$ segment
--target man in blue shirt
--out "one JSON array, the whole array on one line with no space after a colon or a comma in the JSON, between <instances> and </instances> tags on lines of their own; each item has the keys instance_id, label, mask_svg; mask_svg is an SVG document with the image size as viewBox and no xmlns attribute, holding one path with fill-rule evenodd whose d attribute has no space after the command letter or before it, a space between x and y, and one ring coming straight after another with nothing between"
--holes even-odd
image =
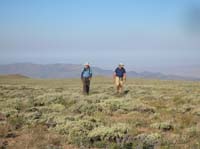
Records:
<instances>
[{"instance_id":1,"label":"man in blue shirt","mask_svg":"<svg viewBox=\"0 0 200 149\"><path fill-rule=\"evenodd\" d=\"M85 94L89 95L90 86L90 82L92 77L92 71L90 67L90 65L88 62L84 64L84 68L81 74L81 78L83 85L83 94Z\"/></svg>"},{"instance_id":2,"label":"man in blue shirt","mask_svg":"<svg viewBox=\"0 0 200 149\"><path fill-rule=\"evenodd\" d=\"M124 64L122 63L120 63L118 67L115 69L113 77L116 87L117 91L117 93L122 93L124 82L125 84L126 78L126 71L124 67Z\"/></svg>"}]
</instances>

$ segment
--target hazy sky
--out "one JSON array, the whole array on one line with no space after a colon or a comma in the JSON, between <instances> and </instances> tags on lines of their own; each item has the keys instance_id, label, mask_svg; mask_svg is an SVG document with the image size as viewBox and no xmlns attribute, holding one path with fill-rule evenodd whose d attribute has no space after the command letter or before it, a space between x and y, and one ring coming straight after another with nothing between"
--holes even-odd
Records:
<instances>
[{"instance_id":1,"label":"hazy sky","mask_svg":"<svg viewBox=\"0 0 200 149\"><path fill-rule=\"evenodd\" d=\"M0 0L0 63L26 62L41 63L83 63L88 60L93 64L99 66L111 67L119 62L123 62L127 65L137 67L183 65L200 64L200 8L200 4L199 0L122 0Z\"/></svg>"}]
</instances>

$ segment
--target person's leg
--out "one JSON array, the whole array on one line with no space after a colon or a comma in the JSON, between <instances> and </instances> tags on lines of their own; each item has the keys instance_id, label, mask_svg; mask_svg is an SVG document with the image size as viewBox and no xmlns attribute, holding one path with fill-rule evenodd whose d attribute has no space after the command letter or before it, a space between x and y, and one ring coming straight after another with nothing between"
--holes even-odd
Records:
<instances>
[{"instance_id":1,"label":"person's leg","mask_svg":"<svg viewBox=\"0 0 200 149\"><path fill-rule=\"evenodd\" d=\"M88 96L89 92L89 87L90 86L86 85L86 93Z\"/></svg>"},{"instance_id":2,"label":"person's leg","mask_svg":"<svg viewBox=\"0 0 200 149\"><path fill-rule=\"evenodd\" d=\"M119 93L122 93L123 91L123 86L121 84L119 88Z\"/></svg>"},{"instance_id":3,"label":"person's leg","mask_svg":"<svg viewBox=\"0 0 200 149\"><path fill-rule=\"evenodd\" d=\"M86 93L89 94L90 88L90 81L91 80L87 79L86 86Z\"/></svg>"},{"instance_id":4,"label":"person's leg","mask_svg":"<svg viewBox=\"0 0 200 149\"><path fill-rule=\"evenodd\" d=\"M120 87L118 84L117 89L117 93L119 93Z\"/></svg>"},{"instance_id":5,"label":"person's leg","mask_svg":"<svg viewBox=\"0 0 200 149\"><path fill-rule=\"evenodd\" d=\"M121 85L119 85L118 90L119 95L121 92Z\"/></svg>"},{"instance_id":6,"label":"person's leg","mask_svg":"<svg viewBox=\"0 0 200 149\"><path fill-rule=\"evenodd\" d=\"M122 93L123 91L123 81L120 77L119 89L119 93Z\"/></svg>"},{"instance_id":7,"label":"person's leg","mask_svg":"<svg viewBox=\"0 0 200 149\"><path fill-rule=\"evenodd\" d=\"M86 94L86 79L84 77L83 82L83 94Z\"/></svg>"},{"instance_id":8,"label":"person's leg","mask_svg":"<svg viewBox=\"0 0 200 149\"><path fill-rule=\"evenodd\" d=\"M90 80L88 80L88 95L90 91Z\"/></svg>"},{"instance_id":9,"label":"person's leg","mask_svg":"<svg viewBox=\"0 0 200 149\"><path fill-rule=\"evenodd\" d=\"M119 92L119 77L116 77L115 79L115 83L117 91L118 94Z\"/></svg>"}]
</instances>

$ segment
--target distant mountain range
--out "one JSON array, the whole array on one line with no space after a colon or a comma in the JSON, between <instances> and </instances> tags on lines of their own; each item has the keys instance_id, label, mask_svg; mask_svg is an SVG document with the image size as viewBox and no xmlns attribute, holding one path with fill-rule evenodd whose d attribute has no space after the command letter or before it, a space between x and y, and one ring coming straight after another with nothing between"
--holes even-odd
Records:
<instances>
[{"instance_id":1,"label":"distant mountain range","mask_svg":"<svg viewBox=\"0 0 200 149\"><path fill-rule=\"evenodd\" d=\"M0 65L0 74L19 74L27 76L33 78L76 78L80 77L80 74L83 68L83 66L82 65L74 64L48 64L42 65L42 64L22 63L14 63L16 64L12 64ZM147 71L141 72L132 71L128 71L127 74L128 77L141 78L157 79L174 80L196 80L200 81L200 78L190 77L186 77L175 75L166 75L162 73L158 72L151 72ZM97 67L92 67L93 73L96 76L112 76L113 72L112 70L105 70L101 68Z\"/></svg>"},{"instance_id":2,"label":"distant mountain range","mask_svg":"<svg viewBox=\"0 0 200 149\"><path fill-rule=\"evenodd\" d=\"M0 75L0 79L28 79L29 77L19 74L7 74L3 75Z\"/></svg>"}]
</instances>

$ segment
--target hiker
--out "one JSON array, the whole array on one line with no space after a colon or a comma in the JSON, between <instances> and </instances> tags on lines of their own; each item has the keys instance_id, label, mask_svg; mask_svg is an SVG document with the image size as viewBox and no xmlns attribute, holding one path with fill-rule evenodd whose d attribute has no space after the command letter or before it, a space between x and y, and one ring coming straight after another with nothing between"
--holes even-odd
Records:
<instances>
[{"instance_id":1,"label":"hiker","mask_svg":"<svg viewBox=\"0 0 200 149\"><path fill-rule=\"evenodd\" d=\"M88 62L84 64L84 68L81 74L81 78L83 85L83 94L84 94L87 95L85 94L89 95L90 86L90 82L92 77L92 73L91 68L89 63Z\"/></svg>"},{"instance_id":2,"label":"hiker","mask_svg":"<svg viewBox=\"0 0 200 149\"><path fill-rule=\"evenodd\" d=\"M119 63L119 66L115 69L113 77L116 87L117 91L117 93L122 93L123 89L123 86L126 80L126 71L124 67L124 64L123 63Z\"/></svg>"}]
</instances>

